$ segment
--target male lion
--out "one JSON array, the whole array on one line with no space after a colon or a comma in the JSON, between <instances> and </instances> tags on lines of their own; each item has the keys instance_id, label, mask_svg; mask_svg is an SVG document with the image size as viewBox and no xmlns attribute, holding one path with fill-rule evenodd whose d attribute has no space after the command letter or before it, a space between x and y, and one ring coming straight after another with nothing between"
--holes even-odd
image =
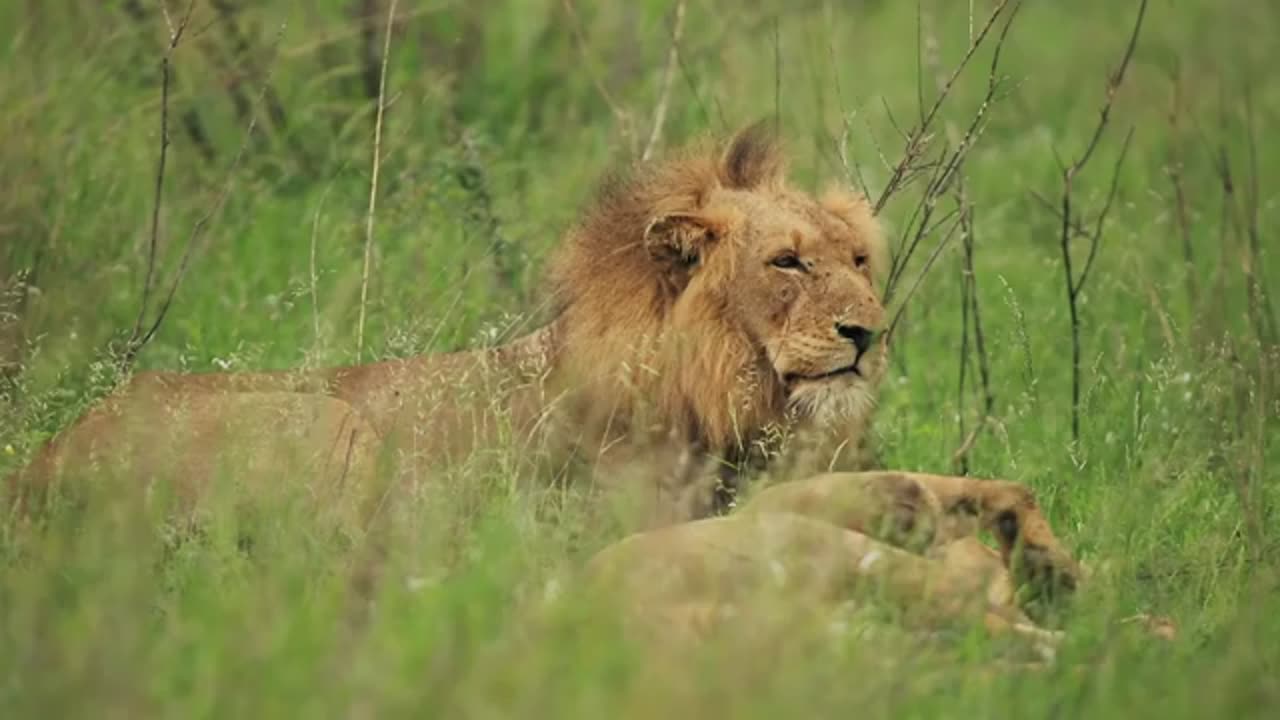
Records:
<instances>
[{"instance_id":1,"label":"male lion","mask_svg":"<svg viewBox=\"0 0 1280 720\"><path fill-rule=\"evenodd\" d=\"M402 469L413 475L434 462L460 457L478 445L505 437L524 453L583 458L597 469L640 457L666 466L646 468L645 477L658 477L660 522L705 516L725 501L743 469L778 455L773 439L797 436L828 442L812 444L825 467L836 464L832 454L849 455L861 445L884 364L884 313L873 279L882 267L884 244L870 206L862 195L836 187L817 198L786 183L782 158L768 132L758 126L742 131L719 149L697 149L610 181L582 222L571 231L551 264L552 319L544 327L499 347L313 371L188 374L149 372L138 374L108 402L166 404L195 393L284 392L325 394L348 404L397 452ZM49 481L45 469L65 465L78 447L111 447L115 425L80 421L43 448L34 463L15 480L20 490Z\"/></svg>"}]
</instances>

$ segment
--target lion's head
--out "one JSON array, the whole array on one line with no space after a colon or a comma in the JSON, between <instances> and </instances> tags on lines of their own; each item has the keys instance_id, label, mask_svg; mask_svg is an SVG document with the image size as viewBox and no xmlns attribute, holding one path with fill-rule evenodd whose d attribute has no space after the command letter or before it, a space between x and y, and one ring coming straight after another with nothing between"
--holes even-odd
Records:
<instances>
[{"instance_id":1,"label":"lion's head","mask_svg":"<svg viewBox=\"0 0 1280 720\"><path fill-rule=\"evenodd\" d=\"M640 168L608 184L582 224L570 235L552 269L568 363L609 395L611 419L629 413L634 424L636 407L615 398L628 395L649 401L658 416L645 421L672 429L710 452L735 453L770 423L795 415L829 421L868 414L883 365L884 312L875 282L884 254L883 240L869 204L860 193L836 187L817 197L787 184L782 157L767 131L758 125L739 133L723 146L692 151L671 161Z\"/></svg>"}]
</instances>

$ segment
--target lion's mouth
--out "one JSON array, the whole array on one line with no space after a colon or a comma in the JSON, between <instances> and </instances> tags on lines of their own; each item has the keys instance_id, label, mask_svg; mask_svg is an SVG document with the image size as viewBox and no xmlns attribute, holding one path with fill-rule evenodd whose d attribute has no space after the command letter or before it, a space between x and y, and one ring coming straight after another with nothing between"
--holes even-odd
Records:
<instances>
[{"instance_id":1,"label":"lion's mouth","mask_svg":"<svg viewBox=\"0 0 1280 720\"><path fill-rule=\"evenodd\" d=\"M810 374L790 373L784 376L784 382L789 386L793 386L798 383L803 382L815 382L830 379L835 377L852 374L862 378L862 374L857 365L857 361L846 366L843 366L827 372L816 374Z\"/></svg>"}]
</instances>

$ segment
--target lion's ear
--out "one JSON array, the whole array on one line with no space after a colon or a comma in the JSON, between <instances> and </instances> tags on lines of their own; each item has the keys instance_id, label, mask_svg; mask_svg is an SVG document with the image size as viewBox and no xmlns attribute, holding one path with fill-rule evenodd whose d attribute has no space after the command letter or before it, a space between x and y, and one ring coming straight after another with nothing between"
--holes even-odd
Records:
<instances>
[{"instance_id":1,"label":"lion's ear","mask_svg":"<svg viewBox=\"0 0 1280 720\"><path fill-rule=\"evenodd\" d=\"M644 232L644 245L650 256L662 263L685 267L696 266L705 252L716 239L715 229L711 227L695 214L683 213L673 213L660 216L651 221Z\"/></svg>"},{"instance_id":2,"label":"lion's ear","mask_svg":"<svg viewBox=\"0 0 1280 720\"><path fill-rule=\"evenodd\" d=\"M688 269L697 266L704 258L707 252L725 236L740 219L736 212L727 209L723 211L707 210L696 212L673 212L659 215L650 222L644 233L644 245L651 257L660 262L676 267Z\"/></svg>"},{"instance_id":3,"label":"lion's ear","mask_svg":"<svg viewBox=\"0 0 1280 720\"><path fill-rule=\"evenodd\" d=\"M738 132L729 142L721 160L720 173L720 182L727 188L743 190L749 190L773 184L780 180L785 170L783 159L772 125L762 120Z\"/></svg>"}]
</instances>

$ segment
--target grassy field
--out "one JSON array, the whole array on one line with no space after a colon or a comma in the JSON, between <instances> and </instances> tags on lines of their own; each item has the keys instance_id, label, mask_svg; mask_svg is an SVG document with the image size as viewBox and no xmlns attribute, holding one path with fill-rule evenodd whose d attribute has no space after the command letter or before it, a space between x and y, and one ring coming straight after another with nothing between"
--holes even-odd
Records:
<instances>
[{"instance_id":1,"label":"grassy field","mask_svg":"<svg viewBox=\"0 0 1280 720\"><path fill-rule=\"evenodd\" d=\"M585 556L612 538L594 531L574 498L548 494L505 473L513 448L495 448L389 512L382 571L364 588L365 545L338 541L289 498L225 492L198 542L174 543L151 508L105 493L82 508L53 513L36 532L7 522L0 531L0 714L4 717L605 717L800 716L919 717L1273 717L1280 704L1280 337L1277 326L1280 148L1270 137L1280 120L1280 11L1258 0L1153 1L1097 151L1073 183L1073 209L1089 227L1105 204L1126 133L1133 132L1091 272L1078 296L1082 389L1078 442L1072 439L1072 336L1058 220L1064 163L1085 152L1137 11L1137 2L1028 0L1003 44L1000 89L961 174L972 210L975 302L966 304L963 243L953 239L909 303L876 428L887 467L945 472L984 409L969 315L979 308L995 403L967 458L969 473L1018 479L1036 488L1058 532L1095 573L1063 622L1069 636L1054 669L1032 674L992 672L1003 649L977 632L924 640L871 620L821 628L798 617L783 635L752 632L669 659L626 641L607 606L564 601L532 623L523 608L553 587L567 588ZM2 3L0 11L0 475L117 381L114 363L138 317L151 234L162 104L170 129L152 317L191 242L190 264L162 326L136 359L138 368L241 369L354 362L384 2L198 2L172 57L169 100L161 103L161 59L170 36L157 2ZM878 193L913 126L979 31L992 2L690 1L669 86L664 83L674 2L403 1L387 61L387 98L363 359L482 345L515 319L538 315L543 261L604 174L645 147L660 98L670 93L661 148L776 117L802 183L849 178L840 151ZM985 93L992 52L988 41L961 76L938 117L933 148L958 141ZM1172 617L1180 634L1168 644L1116 623L1140 611ZM892 228L907 228L921 182L896 195L883 214ZM928 237L905 275L909 285L942 235ZM1078 275L1090 241L1071 240ZM172 0L169 15L177 26L187 4Z\"/></svg>"}]
</instances>

